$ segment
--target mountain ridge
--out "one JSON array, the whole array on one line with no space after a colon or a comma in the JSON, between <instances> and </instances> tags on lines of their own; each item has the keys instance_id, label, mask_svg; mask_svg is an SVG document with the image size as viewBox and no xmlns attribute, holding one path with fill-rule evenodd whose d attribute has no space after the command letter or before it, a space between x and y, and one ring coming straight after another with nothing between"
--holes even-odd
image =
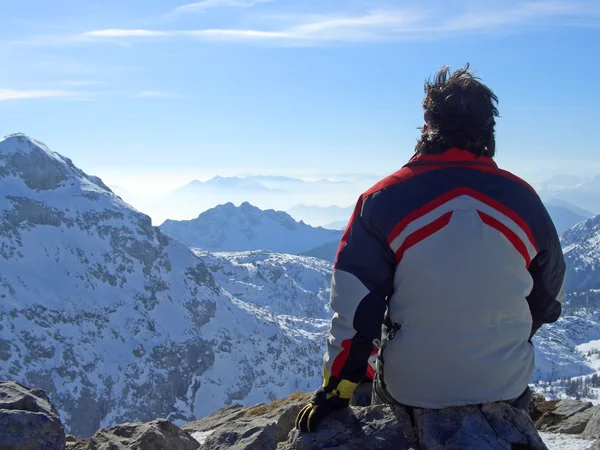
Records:
<instances>
[{"instance_id":1,"label":"mountain ridge","mask_svg":"<svg viewBox=\"0 0 600 450\"><path fill-rule=\"evenodd\" d=\"M342 232L335 230L328 230L321 227L314 227L293 219L287 212L270 209L262 210L246 201L236 207L232 202L222 204L201 213L197 218L184 221L167 220L159 226L164 232L183 242L191 248L199 248L210 251L234 251L267 250L295 254L299 254L324 244L341 238Z\"/></svg>"}]
</instances>

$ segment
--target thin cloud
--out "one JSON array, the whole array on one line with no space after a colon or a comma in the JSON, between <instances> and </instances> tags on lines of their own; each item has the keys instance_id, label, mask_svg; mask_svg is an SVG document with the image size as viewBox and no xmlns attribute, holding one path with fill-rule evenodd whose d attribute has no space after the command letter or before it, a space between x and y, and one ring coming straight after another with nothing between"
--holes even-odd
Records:
<instances>
[{"instance_id":1,"label":"thin cloud","mask_svg":"<svg viewBox=\"0 0 600 450\"><path fill-rule=\"evenodd\" d=\"M185 4L178 7L171 11L170 15L175 15L193 13L203 12L210 9L226 7L251 7L258 4L271 2L275 0L205 0L201 1Z\"/></svg>"},{"instance_id":2,"label":"thin cloud","mask_svg":"<svg viewBox=\"0 0 600 450\"><path fill-rule=\"evenodd\" d=\"M178 97L178 95L174 93L169 91L153 90L146 90L148 91L143 91L139 92L136 96L140 98L146 98L163 99L174 98Z\"/></svg>"},{"instance_id":3,"label":"thin cloud","mask_svg":"<svg viewBox=\"0 0 600 450\"><path fill-rule=\"evenodd\" d=\"M196 37L208 37L242 39L289 39L302 38L298 34L284 31L273 31L251 30L225 29L208 29L204 30L197 30L185 32L184 35Z\"/></svg>"},{"instance_id":4,"label":"thin cloud","mask_svg":"<svg viewBox=\"0 0 600 450\"><path fill-rule=\"evenodd\" d=\"M79 37L108 41L126 38L144 38L155 37L169 38L178 37L202 39L245 41L264 41L313 45L326 42L418 41L444 38L455 35L503 33L527 29L536 26L560 26L589 25L590 21L600 22L600 5L571 1L542 0L515 4L500 8L478 6L474 9L451 14L441 8L396 9L373 11L359 15L310 15L287 17L288 25L278 27L276 23L267 29L252 28L248 29L224 28L189 30L115 29L89 31ZM212 6L238 3L250 3L240 0L207 0L185 6L202 4L206 7L208 1Z\"/></svg>"},{"instance_id":5,"label":"thin cloud","mask_svg":"<svg viewBox=\"0 0 600 450\"><path fill-rule=\"evenodd\" d=\"M67 91L57 90L28 90L6 89L0 89L0 101L22 100L29 99L58 98L74 98L78 96L75 93Z\"/></svg>"},{"instance_id":6,"label":"thin cloud","mask_svg":"<svg viewBox=\"0 0 600 450\"><path fill-rule=\"evenodd\" d=\"M111 38L132 37L151 37L170 36L173 32L155 30L137 29L107 29L103 30L97 30L86 32L81 35L83 37Z\"/></svg>"}]
</instances>

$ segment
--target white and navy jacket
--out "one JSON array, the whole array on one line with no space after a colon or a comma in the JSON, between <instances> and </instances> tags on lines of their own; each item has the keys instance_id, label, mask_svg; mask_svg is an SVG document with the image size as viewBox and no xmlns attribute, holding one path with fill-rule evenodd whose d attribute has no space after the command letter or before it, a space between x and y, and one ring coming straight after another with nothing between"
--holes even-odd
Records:
<instances>
[{"instance_id":1,"label":"white and navy jacket","mask_svg":"<svg viewBox=\"0 0 600 450\"><path fill-rule=\"evenodd\" d=\"M331 304L334 313L324 361L332 377L358 382L364 377L374 340L380 338L387 301L390 320L401 328L383 350L387 390L397 402L417 407L434 408L514 399L522 393L529 383L534 368L534 351L530 338L542 324L556 321L560 315L564 296L565 262L555 227L538 195L527 183L509 172L499 169L491 158L474 156L467 151L453 148L440 155L416 155L400 170L379 182L360 197L340 243L333 270Z\"/></svg>"}]
</instances>

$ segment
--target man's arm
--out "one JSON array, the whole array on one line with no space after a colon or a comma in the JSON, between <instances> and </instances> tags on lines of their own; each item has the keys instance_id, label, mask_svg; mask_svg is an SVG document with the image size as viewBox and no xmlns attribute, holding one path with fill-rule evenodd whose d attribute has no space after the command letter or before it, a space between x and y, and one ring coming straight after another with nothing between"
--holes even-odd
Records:
<instances>
[{"instance_id":1,"label":"man's arm","mask_svg":"<svg viewBox=\"0 0 600 450\"><path fill-rule=\"evenodd\" d=\"M560 316L565 298L565 282L566 266L557 231L546 209L542 206L547 226L547 239L541 243L539 251L537 255L530 264L529 271L534 281L533 288L527 299L531 312L533 321L531 338L543 324L555 322Z\"/></svg>"},{"instance_id":2,"label":"man's arm","mask_svg":"<svg viewBox=\"0 0 600 450\"><path fill-rule=\"evenodd\" d=\"M395 265L395 256L386 239L373 223L372 203L368 197L363 201L362 196L357 203L352 217L342 238L334 266L331 290L331 307L334 313L327 343L327 351L324 357L325 367L325 377L331 376L337 379L358 383L365 375L368 359L373 349L373 340L380 337L382 323L386 305L386 297L392 294Z\"/></svg>"}]
</instances>

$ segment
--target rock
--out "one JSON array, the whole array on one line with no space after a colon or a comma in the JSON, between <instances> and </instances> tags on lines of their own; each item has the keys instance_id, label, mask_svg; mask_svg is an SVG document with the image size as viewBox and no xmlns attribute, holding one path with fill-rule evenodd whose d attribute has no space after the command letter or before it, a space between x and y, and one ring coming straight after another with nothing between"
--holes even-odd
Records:
<instances>
[{"instance_id":1,"label":"rock","mask_svg":"<svg viewBox=\"0 0 600 450\"><path fill-rule=\"evenodd\" d=\"M60 450L65 449L66 442L65 431L57 412L49 400L45 392L39 389L31 389L11 381L0 381L0 450Z\"/></svg>"},{"instance_id":2,"label":"rock","mask_svg":"<svg viewBox=\"0 0 600 450\"><path fill-rule=\"evenodd\" d=\"M106 429L99 430L90 440L87 446L78 448L78 450L196 450L200 448L200 444L188 433L184 431L169 421L164 419L158 419L147 423L127 423Z\"/></svg>"},{"instance_id":3,"label":"rock","mask_svg":"<svg viewBox=\"0 0 600 450\"><path fill-rule=\"evenodd\" d=\"M588 450L600 450L600 440L598 440L594 442L592 446L587 449Z\"/></svg>"},{"instance_id":4,"label":"rock","mask_svg":"<svg viewBox=\"0 0 600 450\"><path fill-rule=\"evenodd\" d=\"M376 405L362 408L356 407L336 412L327 417L315 433L300 433L296 430L291 431L287 442L278 446L276 450L309 450L322 448L392 450L410 450L425 449L446 450L471 449L476 450L547 449L537 432L532 421L526 412L511 407L503 403L492 403L481 406L468 406L431 410L415 408L411 411L401 407L391 407L387 405Z\"/></svg>"},{"instance_id":5,"label":"rock","mask_svg":"<svg viewBox=\"0 0 600 450\"><path fill-rule=\"evenodd\" d=\"M366 407L354 407L334 412L324 420L315 433L301 433L294 429L289 435L288 441L275 448L279 450L309 450L327 448L335 449L356 450L368 449L375 450L400 450L419 449L416 439L412 432L411 418L405 410L397 413L388 405L375 405Z\"/></svg>"},{"instance_id":6,"label":"rock","mask_svg":"<svg viewBox=\"0 0 600 450\"><path fill-rule=\"evenodd\" d=\"M600 439L600 409L596 409L594 414L591 418L583 431L582 436L585 439Z\"/></svg>"},{"instance_id":7,"label":"rock","mask_svg":"<svg viewBox=\"0 0 600 450\"><path fill-rule=\"evenodd\" d=\"M85 450L88 448L89 442L88 440L85 440L69 434L66 437L66 450Z\"/></svg>"},{"instance_id":8,"label":"rock","mask_svg":"<svg viewBox=\"0 0 600 450\"><path fill-rule=\"evenodd\" d=\"M201 436L204 441L202 450L218 450L222 449L241 450L262 450L275 449L277 444L286 440L290 431L294 427L295 419L299 411L309 400L312 394L302 393L296 393L286 398L275 401L269 404L260 404L250 407L235 405L224 408L209 416L182 426L184 430L195 436Z\"/></svg>"},{"instance_id":9,"label":"rock","mask_svg":"<svg viewBox=\"0 0 600 450\"><path fill-rule=\"evenodd\" d=\"M585 402L568 399L559 401L552 410L547 411L537 420L536 425L537 429L541 431L568 434L579 434L583 432L588 423L599 407L593 407L592 402Z\"/></svg>"},{"instance_id":10,"label":"rock","mask_svg":"<svg viewBox=\"0 0 600 450\"><path fill-rule=\"evenodd\" d=\"M557 400L552 400L548 401L539 393L533 390L532 397L529 408L529 412L530 416L534 422L538 421L541 416L545 413L549 411L553 411L559 401Z\"/></svg>"},{"instance_id":11,"label":"rock","mask_svg":"<svg viewBox=\"0 0 600 450\"><path fill-rule=\"evenodd\" d=\"M594 405L590 402L584 402L576 400L570 399L566 399L558 402L555 407L553 413L567 417L571 416L592 407Z\"/></svg>"},{"instance_id":12,"label":"rock","mask_svg":"<svg viewBox=\"0 0 600 450\"><path fill-rule=\"evenodd\" d=\"M414 415L420 447L424 449L443 449L447 450L470 449L504 449L508 450L520 448L525 449L547 449L530 418L526 412L512 407L504 403L491 403L480 406L470 406L447 408L436 410L414 408Z\"/></svg>"}]
</instances>

